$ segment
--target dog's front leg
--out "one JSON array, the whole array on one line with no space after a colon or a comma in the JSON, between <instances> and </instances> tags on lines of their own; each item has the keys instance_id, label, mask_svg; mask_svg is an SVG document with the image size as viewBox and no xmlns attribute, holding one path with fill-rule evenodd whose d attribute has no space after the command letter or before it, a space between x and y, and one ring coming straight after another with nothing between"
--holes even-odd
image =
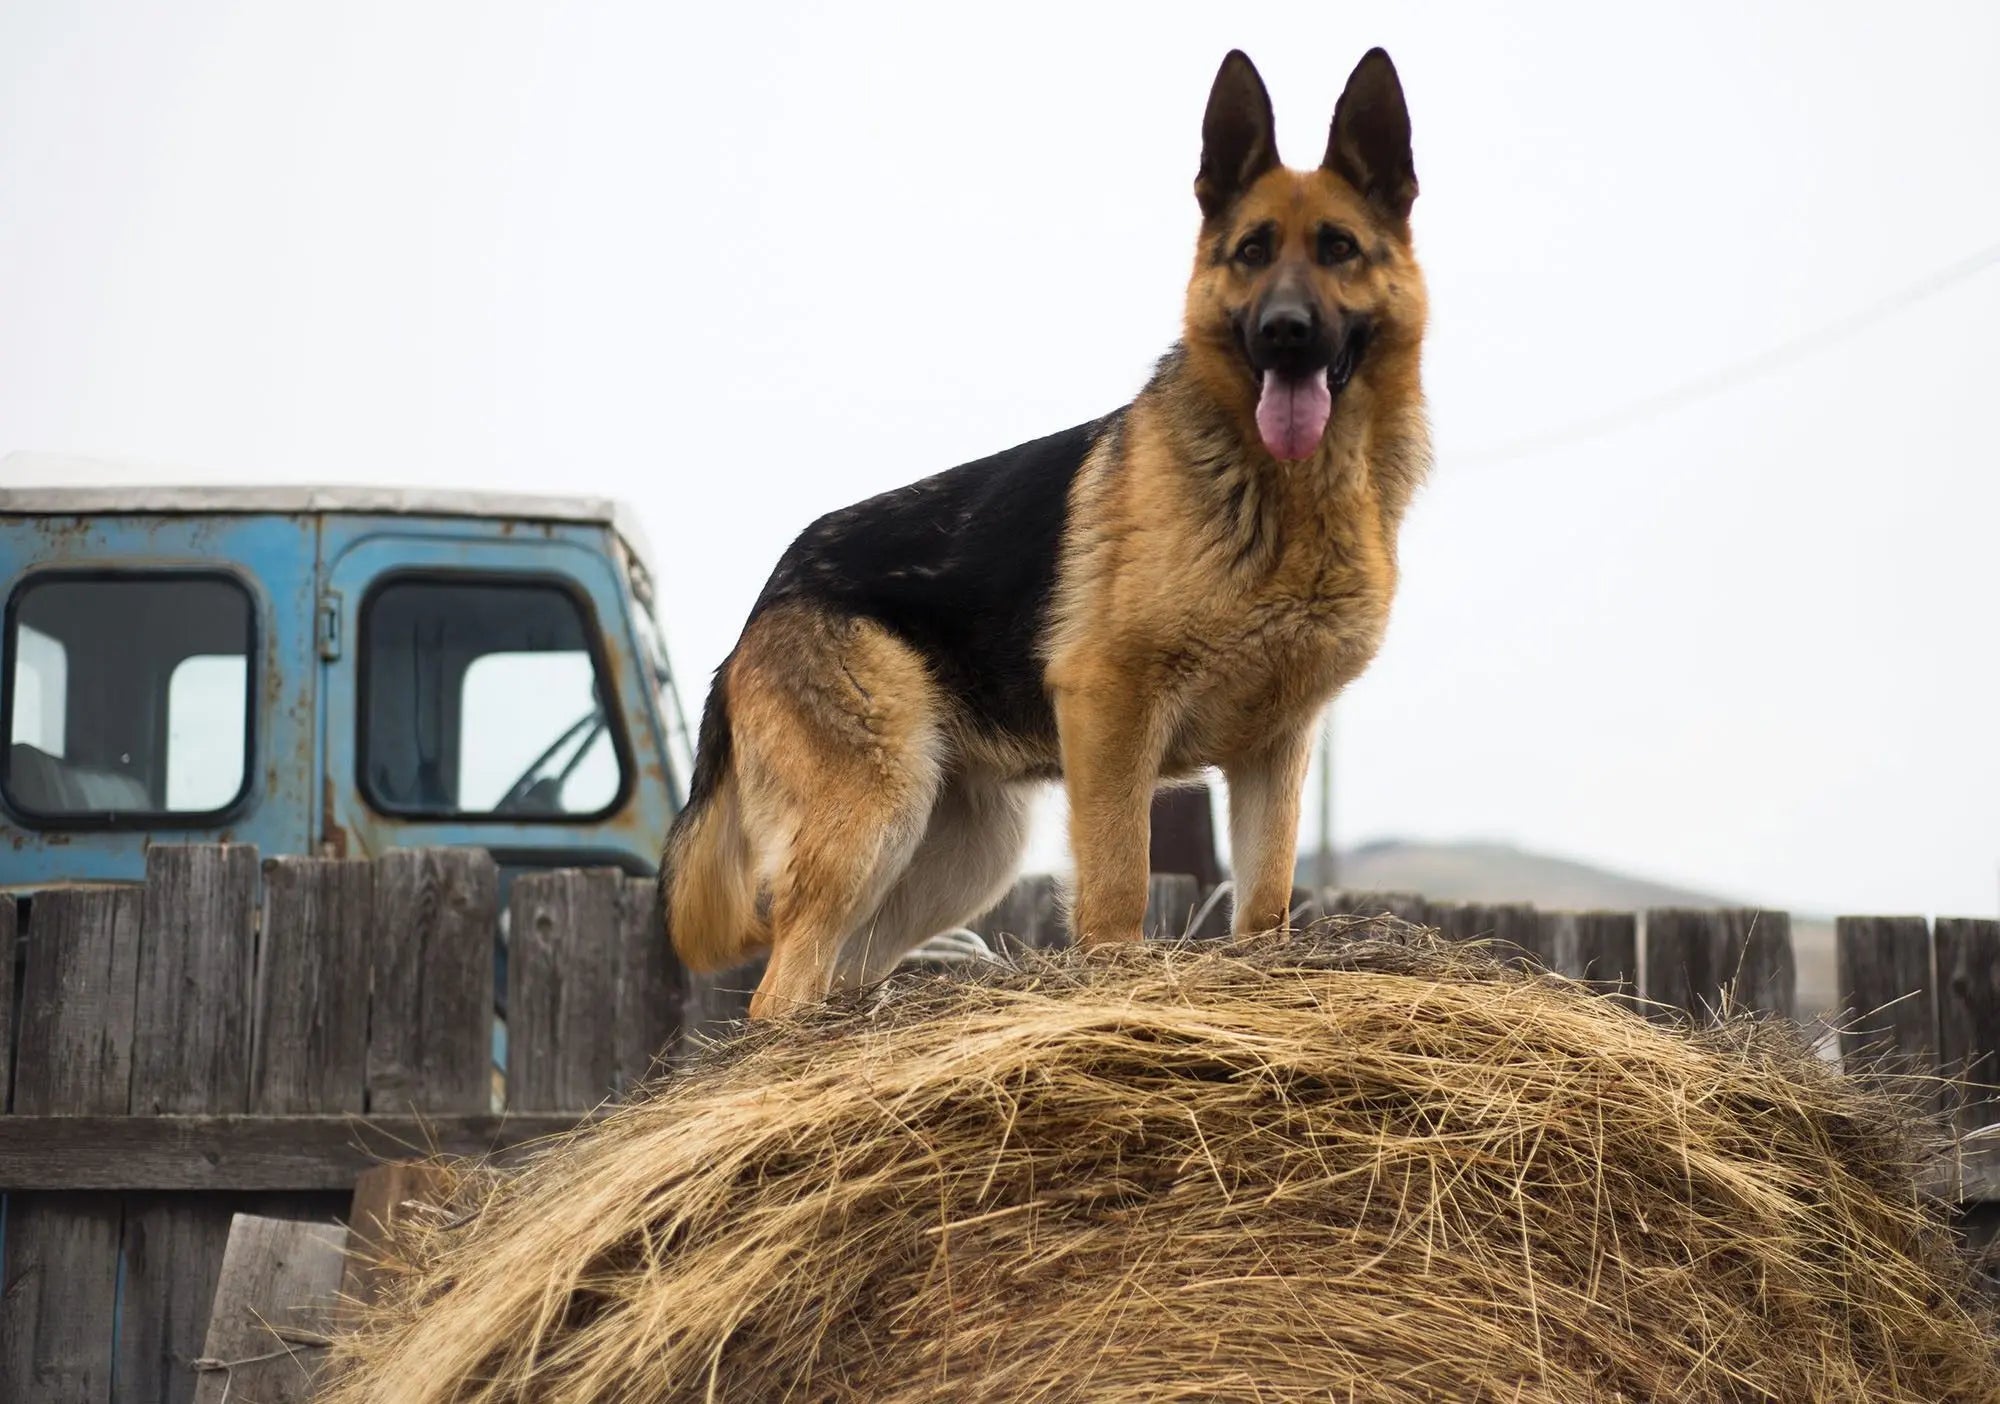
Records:
<instances>
[{"instance_id":1,"label":"dog's front leg","mask_svg":"<svg viewBox=\"0 0 2000 1404\"><path fill-rule=\"evenodd\" d=\"M1069 828L1077 878L1071 924L1079 945L1142 940L1149 871L1150 804L1159 773L1164 742L1161 710L1145 685L1128 676L1091 687L1057 691L1056 711L1069 811Z\"/></svg>"},{"instance_id":2,"label":"dog's front leg","mask_svg":"<svg viewBox=\"0 0 2000 1404\"><path fill-rule=\"evenodd\" d=\"M1302 727L1276 737L1253 752L1223 765L1229 793L1231 858L1235 887L1234 931L1239 934L1284 928L1287 922L1294 879L1301 794L1311 751L1312 728Z\"/></svg>"}]
</instances>

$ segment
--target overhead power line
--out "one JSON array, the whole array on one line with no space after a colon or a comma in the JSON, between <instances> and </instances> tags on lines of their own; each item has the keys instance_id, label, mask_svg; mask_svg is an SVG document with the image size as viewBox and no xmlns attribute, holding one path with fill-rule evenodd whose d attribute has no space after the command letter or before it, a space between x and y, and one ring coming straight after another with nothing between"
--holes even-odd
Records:
<instances>
[{"instance_id":1,"label":"overhead power line","mask_svg":"<svg viewBox=\"0 0 2000 1404\"><path fill-rule=\"evenodd\" d=\"M1453 458L1451 463L1471 465L1503 462L1596 439L1674 411L1766 375L1860 333L1905 310L1974 277L2000 262L1999 242L1936 271L1852 313L1761 352L1610 411L1550 431L1538 433Z\"/></svg>"}]
</instances>

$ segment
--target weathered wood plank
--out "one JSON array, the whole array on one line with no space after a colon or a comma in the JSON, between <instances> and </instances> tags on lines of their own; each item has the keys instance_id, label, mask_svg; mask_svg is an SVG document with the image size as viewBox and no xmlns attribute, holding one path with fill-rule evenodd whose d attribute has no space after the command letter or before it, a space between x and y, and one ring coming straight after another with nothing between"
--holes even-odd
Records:
<instances>
[{"instance_id":1,"label":"weathered wood plank","mask_svg":"<svg viewBox=\"0 0 2000 1404\"><path fill-rule=\"evenodd\" d=\"M1958 1201L1966 1210L1982 1205L2000 1209L2000 1148L1983 1142L1969 1141L1958 1146L1958 1155L1947 1162L1942 1173L1934 1168L1926 1178L1928 1189L1943 1198Z\"/></svg>"},{"instance_id":2,"label":"weathered wood plank","mask_svg":"<svg viewBox=\"0 0 2000 1404\"><path fill-rule=\"evenodd\" d=\"M1433 914L1436 925L1442 935L1453 941L1476 941L1497 943L1499 957L1517 963L1546 964L1542 952L1542 928L1536 908L1528 904L1452 904L1437 907Z\"/></svg>"},{"instance_id":3,"label":"weathered wood plank","mask_svg":"<svg viewBox=\"0 0 2000 1404\"><path fill-rule=\"evenodd\" d=\"M1797 1018L1797 969L1789 913L1766 910L1755 910L1737 914L1743 928L1731 936L1731 951L1740 951L1730 989L1731 1006L1787 1019Z\"/></svg>"},{"instance_id":4,"label":"weathered wood plank","mask_svg":"<svg viewBox=\"0 0 2000 1404\"><path fill-rule=\"evenodd\" d=\"M142 894L136 887L52 890L34 898L26 932L19 1051L15 1079L16 1116L0 1116L0 1127L33 1126L50 1113L111 1114L122 1123L128 1100ZM59 1192L9 1194L0 1277L0 1399L109 1401L122 1208L116 1195ZM39 1185L58 1192L88 1187L56 1174ZM23 1149L36 1154L39 1139L29 1136Z\"/></svg>"},{"instance_id":5,"label":"weathered wood plank","mask_svg":"<svg viewBox=\"0 0 2000 1404\"><path fill-rule=\"evenodd\" d=\"M1938 1035L1930 926L1924 917L1841 917L1836 920L1836 956L1842 1025L1839 1036L1844 1065L1850 1073L1888 1075L1893 1078L1936 1075L1938 1058Z\"/></svg>"},{"instance_id":6,"label":"weathered wood plank","mask_svg":"<svg viewBox=\"0 0 2000 1404\"><path fill-rule=\"evenodd\" d=\"M1328 886L1322 891L1321 898L1323 906L1329 916L1375 915L1376 913L1359 911L1356 904L1366 902L1372 894L1336 886Z\"/></svg>"},{"instance_id":7,"label":"weathered wood plank","mask_svg":"<svg viewBox=\"0 0 2000 1404\"><path fill-rule=\"evenodd\" d=\"M140 942L130 1109L134 1117L241 1114L248 1108L257 944L259 860L254 845L158 845L149 849ZM125 1322L118 1353L127 1367L114 1382L114 1404L187 1404L195 1382L180 1366L199 1355L232 1206L218 1198L198 1196L127 1196L123 1221Z\"/></svg>"},{"instance_id":8,"label":"weathered wood plank","mask_svg":"<svg viewBox=\"0 0 2000 1404\"><path fill-rule=\"evenodd\" d=\"M1796 1006L1796 969L1790 938L1789 916L1785 913L1752 909L1653 909L1646 916L1645 998L1653 1004L1667 1006L1703 1023L1724 1012L1744 1010L1793 1018Z\"/></svg>"},{"instance_id":9,"label":"weathered wood plank","mask_svg":"<svg viewBox=\"0 0 2000 1404\"><path fill-rule=\"evenodd\" d=\"M1421 919L1408 918L1433 929L1441 936L1447 939L1458 939L1453 933L1461 931L1471 932L1473 919L1465 913L1469 910L1461 903L1424 902Z\"/></svg>"},{"instance_id":10,"label":"weathered wood plank","mask_svg":"<svg viewBox=\"0 0 2000 1404\"><path fill-rule=\"evenodd\" d=\"M616 1087L615 1044L610 1030L618 1006L615 939L620 927L623 876L613 869L569 870L524 875L514 880L510 900L508 975L508 1105L520 1111L586 1110L612 1094Z\"/></svg>"},{"instance_id":11,"label":"weathered wood plank","mask_svg":"<svg viewBox=\"0 0 2000 1404\"><path fill-rule=\"evenodd\" d=\"M263 872L264 910L258 965L249 1104L252 1110L276 1113L360 1112L366 1108L366 1070L368 1047L369 941L373 933L374 866L367 861L287 857L266 861Z\"/></svg>"},{"instance_id":12,"label":"weathered wood plank","mask_svg":"<svg viewBox=\"0 0 2000 1404\"><path fill-rule=\"evenodd\" d=\"M428 1155L475 1156L508 1150L575 1127L583 1117L566 1113L506 1115L370 1116L364 1119L335 1116L194 1115L153 1117L103 1116L0 1116L0 1191L64 1189L162 1191L350 1190L361 1173L386 1160ZM10 1202L10 1211L35 1197L17 1194Z\"/></svg>"},{"instance_id":13,"label":"weathered wood plank","mask_svg":"<svg viewBox=\"0 0 2000 1404\"><path fill-rule=\"evenodd\" d=\"M412 1206L440 1203L449 1191L450 1178L440 1166L420 1163L397 1162L373 1167L357 1178L348 1215L348 1234L341 1292L343 1302L363 1306L373 1302L389 1277L385 1253L391 1237Z\"/></svg>"},{"instance_id":14,"label":"weathered wood plank","mask_svg":"<svg viewBox=\"0 0 2000 1404\"><path fill-rule=\"evenodd\" d=\"M1021 877L991 909L968 923L968 927L984 937L995 950L1012 955L1028 949L1048 949L1068 945L1070 938L1063 916L1060 893L1055 878L1045 873Z\"/></svg>"},{"instance_id":15,"label":"weathered wood plank","mask_svg":"<svg viewBox=\"0 0 2000 1404\"><path fill-rule=\"evenodd\" d=\"M135 1114L243 1111L248 1102L249 1007L256 946L257 849L250 845L157 845L148 850L134 1029L131 1110Z\"/></svg>"},{"instance_id":16,"label":"weathered wood plank","mask_svg":"<svg viewBox=\"0 0 2000 1404\"><path fill-rule=\"evenodd\" d=\"M0 893L0 1114L6 1110L7 1089L11 1086L11 1058L14 1036L13 1016L19 904L12 895Z\"/></svg>"},{"instance_id":17,"label":"weathered wood plank","mask_svg":"<svg viewBox=\"0 0 2000 1404\"><path fill-rule=\"evenodd\" d=\"M690 1056L709 1044L733 1036L747 1018L751 997L764 972L768 957L760 955L743 964L715 972L690 972L683 1007L684 1034L681 1051L683 1057Z\"/></svg>"},{"instance_id":18,"label":"weathered wood plank","mask_svg":"<svg viewBox=\"0 0 2000 1404\"><path fill-rule=\"evenodd\" d=\"M1719 939L1707 920L1713 914L1697 910L1651 909L1646 913L1643 991L1648 1015L1660 1021L1682 1016L1705 1022L1718 1006L1723 979L1714 968L1725 960L1713 950Z\"/></svg>"},{"instance_id":19,"label":"weathered wood plank","mask_svg":"<svg viewBox=\"0 0 2000 1404\"><path fill-rule=\"evenodd\" d=\"M1288 928L1294 931L1306 929L1321 920L1326 914L1320 893L1309 887L1296 886L1292 889L1288 911Z\"/></svg>"},{"instance_id":20,"label":"weathered wood plank","mask_svg":"<svg viewBox=\"0 0 2000 1404\"><path fill-rule=\"evenodd\" d=\"M1184 873L1193 876L1201 890L1212 888L1223 876L1216 848L1213 808L1208 785L1165 787L1155 792L1150 815L1149 868L1156 873Z\"/></svg>"},{"instance_id":21,"label":"weathered wood plank","mask_svg":"<svg viewBox=\"0 0 2000 1404\"><path fill-rule=\"evenodd\" d=\"M262 1404L302 1404L309 1399L325 1355L324 1342L331 1327L342 1275L346 1231L338 1225L238 1215L231 1226L198 1367L197 1404L255 1400Z\"/></svg>"},{"instance_id":22,"label":"weathered wood plank","mask_svg":"<svg viewBox=\"0 0 2000 1404\"><path fill-rule=\"evenodd\" d=\"M1192 875L1173 873L1155 873L1149 878L1148 900L1143 929L1147 940L1180 941L1188 938L1198 894L1197 880Z\"/></svg>"},{"instance_id":23,"label":"weathered wood plank","mask_svg":"<svg viewBox=\"0 0 2000 1404\"><path fill-rule=\"evenodd\" d=\"M194 1394L196 1379L190 1367L202 1348L215 1283L222 1264L233 1211L232 1196L212 1194L127 1194L123 1238L124 1287L120 1307L112 1404L185 1404Z\"/></svg>"},{"instance_id":24,"label":"weathered wood plank","mask_svg":"<svg viewBox=\"0 0 2000 1404\"><path fill-rule=\"evenodd\" d=\"M1956 1123L1965 1132L2000 1122L2000 921L1941 917L1935 923L1935 958L1939 994L1937 1025L1938 1053L1942 1072L1961 1083L1951 1098Z\"/></svg>"},{"instance_id":25,"label":"weathered wood plank","mask_svg":"<svg viewBox=\"0 0 2000 1404\"><path fill-rule=\"evenodd\" d=\"M1230 934L1233 915L1233 886L1217 883L1203 887L1191 919L1193 924L1189 934L1192 940L1218 940L1226 938Z\"/></svg>"},{"instance_id":26,"label":"weathered wood plank","mask_svg":"<svg viewBox=\"0 0 2000 1404\"><path fill-rule=\"evenodd\" d=\"M53 889L34 898L25 939L26 964L22 981L14 1105L19 1114L124 1112L128 1104L142 902L138 888Z\"/></svg>"},{"instance_id":27,"label":"weathered wood plank","mask_svg":"<svg viewBox=\"0 0 2000 1404\"><path fill-rule=\"evenodd\" d=\"M1637 938L1638 925L1635 913L1594 911L1590 912L1541 912L1540 955L1547 967L1563 975L1589 982L1603 991L1637 997L1639 974Z\"/></svg>"},{"instance_id":28,"label":"weathered wood plank","mask_svg":"<svg viewBox=\"0 0 2000 1404\"><path fill-rule=\"evenodd\" d=\"M117 1195L74 1193L9 1195L5 1229L5 1266L0 1283L0 1400L100 1404L110 1399L121 1211ZM0 1126L14 1119L0 1116Z\"/></svg>"},{"instance_id":29,"label":"weathered wood plank","mask_svg":"<svg viewBox=\"0 0 2000 1404\"><path fill-rule=\"evenodd\" d=\"M682 1034L683 1006L686 995L685 971L671 950L659 908L658 884L650 879L627 878L621 887L615 956L616 1016L613 1044L614 1090L621 1095L672 1063Z\"/></svg>"},{"instance_id":30,"label":"weathered wood plank","mask_svg":"<svg viewBox=\"0 0 2000 1404\"><path fill-rule=\"evenodd\" d=\"M1325 898L1328 914L1370 917L1389 915L1417 925L1429 925L1431 906L1422 896L1412 893L1361 891L1332 888Z\"/></svg>"},{"instance_id":31,"label":"weathered wood plank","mask_svg":"<svg viewBox=\"0 0 2000 1404\"><path fill-rule=\"evenodd\" d=\"M494 955L498 916L498 869L483 849L396 850L375 860L374 935L370 944L373 980L368 1059L368 1109L387 1113L484 1111L490 1107L494 996Z\"/></svg>"}]
</instances>

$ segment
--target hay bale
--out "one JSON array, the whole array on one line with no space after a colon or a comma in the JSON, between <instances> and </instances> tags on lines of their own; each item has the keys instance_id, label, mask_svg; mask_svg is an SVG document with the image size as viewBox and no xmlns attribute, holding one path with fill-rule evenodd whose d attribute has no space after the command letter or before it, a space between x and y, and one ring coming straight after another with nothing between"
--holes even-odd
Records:
<instances>
[{"instance_id":1,"label":"hay bale","mask_svg":"<svg viewBox=\"0 0 2000 1404\"><path fill-rule=\"evenodd\" d=\"M1915 1188L1923 1154L1898 1108L1822 1067L1783 1027L1743 1023L1693 1036L1655 1027L1611 1000L1380 924L1337 924L1304 938L1054 956L974 983L919 976L753 1035L511 1176L468 1172L452 1210L397 1247L411 1274L340 1351L352 1366L334 1401L851 1401L1332 1399L1378 1401L2000 1401L1995 1345L1935 1205Z\"/></svg>"}]
</instances>

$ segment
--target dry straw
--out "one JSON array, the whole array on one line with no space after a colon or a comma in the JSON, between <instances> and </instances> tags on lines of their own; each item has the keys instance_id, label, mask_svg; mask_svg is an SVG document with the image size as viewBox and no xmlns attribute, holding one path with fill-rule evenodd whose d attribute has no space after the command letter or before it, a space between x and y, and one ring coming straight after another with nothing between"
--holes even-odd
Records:
<instances>
[{"instance_id":1,"label":"dry straw","mask_svg":"<svg viewBox=\"0 0 2000 1404\"><path fill-rule=\"evenodd\" d=\"M915 976L749 1037L510 1175L467 1171L448 1210L416 1224L396 1251L407 1275L343 1350L337 1404L466 1401L1346 1401L2000 1401L1995 1343L1934 1205L1916 1189L1923 1153L1897 1107L1821 1066L1783 1027L1742 1022L1694 1036L1657 1026L1582 985L1504 970L1484 956L1384 922L1214 947L1158 947L1052 958L970 982Z\"/></svg>"}]
</instances>

